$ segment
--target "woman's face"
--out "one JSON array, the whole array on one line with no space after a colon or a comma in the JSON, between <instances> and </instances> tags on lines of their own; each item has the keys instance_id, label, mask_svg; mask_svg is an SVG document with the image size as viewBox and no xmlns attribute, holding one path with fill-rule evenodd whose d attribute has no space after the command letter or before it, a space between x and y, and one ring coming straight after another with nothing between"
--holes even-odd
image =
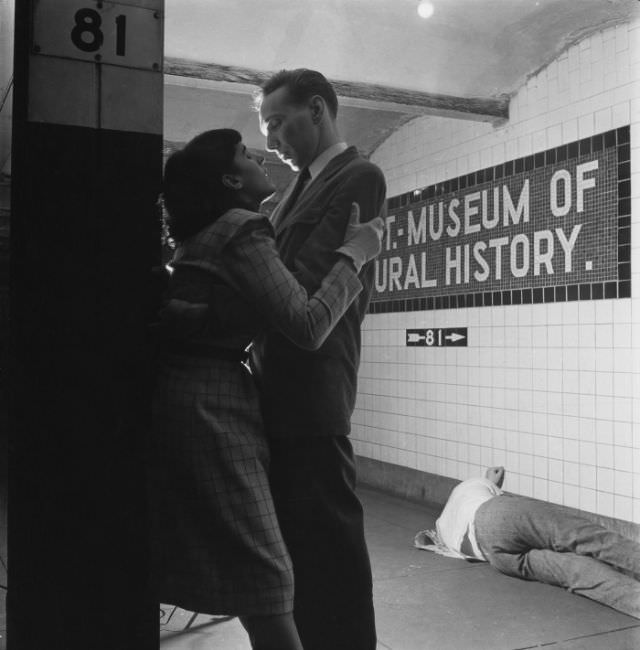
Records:
<instances>
[{"instance_id":1,"label":"woman's face","mask_svg":"<svg viewBox=\"0 0 640 650\"><path fill-rule=\"evenodd\" d=\"M236 150L234 158L234 171L233 176L237 178L241 185L238 189L239 194L243 195L253 203L259 204L274 193L276 188L268 176L263 166L264 157L249 152L243 143L239 142L236 146Z\"/></svg>"}]
</instances>

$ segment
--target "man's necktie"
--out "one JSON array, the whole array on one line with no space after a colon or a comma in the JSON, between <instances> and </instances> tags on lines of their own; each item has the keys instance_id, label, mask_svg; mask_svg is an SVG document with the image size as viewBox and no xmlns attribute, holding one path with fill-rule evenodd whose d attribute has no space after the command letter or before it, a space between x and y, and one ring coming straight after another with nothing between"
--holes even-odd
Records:
<instances>
[{"instance_id":1,"label":"man's necktie","mask_svg":"<svg viewBox=\"0 0 640 650\"><path fill-rule=\"evenodd\" d=\"M305 186L311 177L309 170L306 166L300 171L293 189L287 200L287 204L280 214L280 219L284 218L291 210Z\"/></svg>"}]
</instances>

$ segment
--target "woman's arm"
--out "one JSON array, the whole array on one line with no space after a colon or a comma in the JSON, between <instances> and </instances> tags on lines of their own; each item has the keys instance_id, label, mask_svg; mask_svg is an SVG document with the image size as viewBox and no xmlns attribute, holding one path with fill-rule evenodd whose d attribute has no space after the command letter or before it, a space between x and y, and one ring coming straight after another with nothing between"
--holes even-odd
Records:
<instances>
[{"instance_id":1,"label":"woman's arm","mask_svg":"<svg viewBox=\"0 0 640 650\"><path fill-rule=\"evenodd\" d=\"M315 294L308 296L307 292L296 280L280 259L270 228L266 221L246 224L227 246L223 254L226 273L236 289L259 310L270 324L297 345L310 350L319 348L362 288L353 261L337 253L335 263L326 276Z\"/></svg>"}]
</instances>

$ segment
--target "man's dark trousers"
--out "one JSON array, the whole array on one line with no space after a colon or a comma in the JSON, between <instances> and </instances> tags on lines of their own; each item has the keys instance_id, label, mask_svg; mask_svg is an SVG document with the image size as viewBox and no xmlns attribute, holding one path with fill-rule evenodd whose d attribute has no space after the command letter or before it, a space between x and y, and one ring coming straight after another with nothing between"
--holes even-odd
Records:
<instances>
[{"instance_id":1,"label":"man's dark trousers","mask_svg":"<svg viewBox=\"0 0 640 650\"><path fill-rule=\"evenodd\" d=\"M295 618L305 650L376 650L376 641L371 570L363 529L363 512L361 504L355 493L355 467L351 443L346 436L276 439L271 441L272 456L271 465L272 489L280 524L295 568Z\"/></svg>"}]
</instances>

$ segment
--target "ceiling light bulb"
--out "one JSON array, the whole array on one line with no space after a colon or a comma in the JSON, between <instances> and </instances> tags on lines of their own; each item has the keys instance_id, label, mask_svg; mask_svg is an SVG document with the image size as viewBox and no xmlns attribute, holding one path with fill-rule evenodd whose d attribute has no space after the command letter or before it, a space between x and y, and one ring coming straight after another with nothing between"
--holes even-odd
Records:
<instances>
[{"instance_id":1,"label":"ceiling light bulb","mask_svg":"<svg viewBox=\"0 0 640 650\"><path fill-rule=\"evenodd\" d=\"M428 19L433 15L434 11L434 7L432 3L426 0L421 0L418 5L417 11L420 16L424 19Z\"/></svg>"}]
</instances>

